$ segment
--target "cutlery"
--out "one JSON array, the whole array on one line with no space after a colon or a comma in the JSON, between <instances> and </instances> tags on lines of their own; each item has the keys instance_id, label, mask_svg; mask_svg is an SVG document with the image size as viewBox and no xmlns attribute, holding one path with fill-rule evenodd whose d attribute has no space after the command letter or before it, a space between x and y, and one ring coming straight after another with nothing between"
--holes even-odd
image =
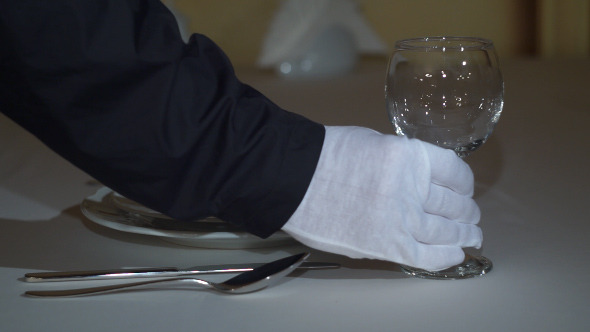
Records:
<instances>
[{"instance_id":1,"label":"cutlery","mask_svg":"<svg viewBox=\"0 0 590 332\"><path fill-rule=\"evenodd\" d=\"M244 272L223 282L217 283L194 278L185 277L153 280L96 287L62 290L36 291L27 291L24 295L35 297L68 297L92 294L96 294L112 292L117 290L138 287L148 285L170 283L180 283L198 287L206 288L223 293L236 294L248 293L260 290L274 284L297 268L309 255L308 252L295 255L280 259L260 266L250 271Z\"/></svg>"},{"instance_id":2,"label":"cutlery","mask_svg":"<svg viewBox=\"0 0 590 332\"><path fill-rule=\"evenodd\" d=\"M206 274L237 273L250 271L257 267L262 266L264 263L246 263L242 264L231 264L217 265L197 266L181 269L173 267L149 268L116 269L108 270L70 271L48 272L34 272L25 274L24 281L29 282L77 281L90 280L99 280L141 278L154 278L173 277L188 276ZM338 263L318 262L303 262L297 269L335 269L340 267Z\"/></svg>"}]
</instances>

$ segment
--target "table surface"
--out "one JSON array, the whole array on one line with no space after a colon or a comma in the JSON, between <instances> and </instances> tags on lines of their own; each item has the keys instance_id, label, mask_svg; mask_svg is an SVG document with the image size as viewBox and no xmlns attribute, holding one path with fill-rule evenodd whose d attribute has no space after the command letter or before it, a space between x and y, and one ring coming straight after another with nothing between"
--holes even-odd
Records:
<instances>
[{"instance_id":1,"label":"table surface","mask_svg":"<svg viewBox=\"0 0 590 332\"><path fill-rule=\"evenodd\" d=\"M481 252L494 261L494 269L486 276L467 280L437 281L406 277L395 264L368 260L356 260L312 250L311 260L341 262L342 269L304 272L287 278L278 286L259 292L241 296L221 295L207 291L165 290L122 293L90 297L57 299L33 299L22 296L25 290L41 287L21 281L23 274L32 271L112 268L134 266L188 266L203 264L267 261L307 249L299 245L262 249L236 250L199 249L171 244L154 237L120 232L94 224L82 215L79 208L80 201L100 188L95 181L63 160L5 117L0 115L0 300L0 331L168 331L302 331L425 331L586 331L590 324L590 243L586 239L590 231L590 141L587 135L590 122L590 60L559 61L516 59L502 62L506 87L505 108L495 133L482 148L468 159L476 175L476 200L481 207L484 244ZM247 69L237 71L241 79L259 89L281 106L328 125L360 125L386 132L393 132L384 110L383 85L385 64L382 60L365 61L351 74L335 79L319 81L284 81L271 73ZM42 288L61 288L67 284L51 284Z\"/></svg>"}]
</instances>

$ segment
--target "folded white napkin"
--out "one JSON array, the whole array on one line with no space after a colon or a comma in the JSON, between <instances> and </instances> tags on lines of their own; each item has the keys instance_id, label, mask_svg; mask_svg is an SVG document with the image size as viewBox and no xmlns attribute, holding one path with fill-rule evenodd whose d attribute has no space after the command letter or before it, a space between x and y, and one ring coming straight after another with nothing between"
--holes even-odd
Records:
<instances>
[{"instance_id":1,"label":"folded white napkin","mask_svg":"<svg viewBox=\"0 0 590 332\"><path fill-rule=\"evenodd\" d=\"M356 62L357 54L364 53L375 53L382 54L386 53L385 45L373 30L358 9L356 2L351 0L287 0L282 3L271 24L263 45L262 51L257 64L263 68L276 68L280 74L290 77L308 77L327 76L345 72L351 69Z\"/></svg>"}]
</instances>

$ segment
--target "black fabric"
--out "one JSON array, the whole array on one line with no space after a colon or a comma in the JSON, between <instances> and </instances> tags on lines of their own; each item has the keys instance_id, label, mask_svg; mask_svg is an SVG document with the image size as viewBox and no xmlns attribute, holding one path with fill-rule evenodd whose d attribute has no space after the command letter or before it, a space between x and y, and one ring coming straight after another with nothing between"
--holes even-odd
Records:
<instances>
[{"instance_id":1,"label":"black fabric","mask_svg":"<svg viewBox=\"0 0 590 332\"><path fill-rule=\"evenodd\" d=\"M281 109L254 89L238 81L227 58L217 46L203 35L194 34L188 44L182 42L174 16L157 0L0 0L0 110L35 135L56 152L112 189L147 206L176 218L190 220L212 215L240 226L261 237L268 236L281 227L295 210L303 197L316 166L324 136L323 126Z\"/></svg>"}]
</instances>

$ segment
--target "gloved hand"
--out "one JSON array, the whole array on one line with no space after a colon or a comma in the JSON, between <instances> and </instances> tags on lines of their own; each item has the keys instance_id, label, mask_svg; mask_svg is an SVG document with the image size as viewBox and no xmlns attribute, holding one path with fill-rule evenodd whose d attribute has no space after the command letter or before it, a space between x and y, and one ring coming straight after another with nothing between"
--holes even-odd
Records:
<instances>
[{"instance_id":1,"label":"gloved hand","mask_svg":"<svg viewBox=\"0 0 590 332\"><path fill-rule=\"evenodd\" d=\"M326 127L326 136L317 168L306 194L300 205L282 229L302 243L312 248L356 258L368 258L385 260L433 271L439 270L461 263L464 258L462 247L481 247L482 233L478 226L480 210L472 198L474 182L470 167L451 151L414 139L382 134L362 127Z\"/></svg>"}]
</instances>

